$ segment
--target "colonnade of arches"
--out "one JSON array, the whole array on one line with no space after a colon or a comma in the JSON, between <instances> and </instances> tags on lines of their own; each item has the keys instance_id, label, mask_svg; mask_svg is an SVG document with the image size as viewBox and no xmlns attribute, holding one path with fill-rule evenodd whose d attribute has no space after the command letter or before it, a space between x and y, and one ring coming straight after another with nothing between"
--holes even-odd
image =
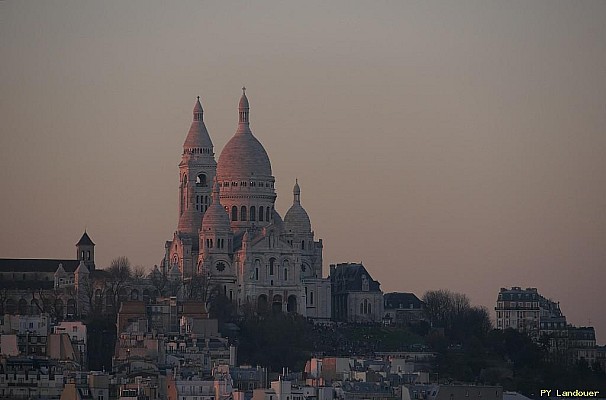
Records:
<instances>
[{"instance_id":1,"label":"colonnade of arches","mask_svg":"<svg viewBox=\"0 0 606 400\"><path fill-rule=\"evenodd\" d=\"M283 296L279 294L275 294L272 298L271 304L269 305L268 296L262 293L257 299L257 311L260 313L265 313L271 310L271 312L275 314L283 311ZM297 313L297 297L294 295L288 295L286 302L286 312L291 313Z\"/></svg>"},{"instance_id":2,"label":"colonnade of arches","mask_svg":"<svg viewBox=\"0 0 606 400\"><path fill-rule=\"evenodd\" d=\"M232 221L250 221L269 222L272 211L272 207L268 206L259 206L258 208L254 206L250 206L248 209L247 206L237 206L235 205L231 207L231 213L226 206L226 210L230 215Z\"/></svg>"}]
</instances>

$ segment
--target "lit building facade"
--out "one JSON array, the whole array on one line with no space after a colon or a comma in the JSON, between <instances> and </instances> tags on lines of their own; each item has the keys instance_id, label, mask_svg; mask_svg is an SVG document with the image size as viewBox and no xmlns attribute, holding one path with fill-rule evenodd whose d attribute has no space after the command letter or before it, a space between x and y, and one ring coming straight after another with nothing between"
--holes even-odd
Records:
<instances>
[{"instance_id":1,"label":"lit building facade","mask_svg":"<svg viewBox=\"0 0 606 400\"><path fill-rule=\"evenodd\" d=\"M322 276L322 240L316 240L309 217L301 202L301 189L296 181L293 191L293 203L283 219L274 207L276 198L275 183L269 156L250 128L250 107L244 89L238 107L238 123L236 131L215 163L213 144L204 122L202 106L198 98L193 111L193 120L185 141L179 171L179 221L172 240L166 243L162 268L167 276L180 275L185 284L194 274L202 274L241 310L245 307L251 307L258 311L271 310L297 313L313 318L330 319L330 281Z\"/></svg>"}]
</instances>

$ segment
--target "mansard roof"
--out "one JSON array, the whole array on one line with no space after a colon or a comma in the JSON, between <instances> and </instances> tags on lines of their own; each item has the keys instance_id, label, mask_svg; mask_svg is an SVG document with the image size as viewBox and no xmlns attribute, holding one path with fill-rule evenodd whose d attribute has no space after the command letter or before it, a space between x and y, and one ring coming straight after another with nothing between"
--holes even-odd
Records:
<instances>
[{"instance_id":1,"label":"mansard roof","mask_svg":"<svg viewBox=\"0 0 606 400\"><path fill-rule=\"evenodd\" d=\"M386 309L391 308L400 308L400 304L404 309L419 309L423 307L423 302L413 293L397 292L393 292L384 294L384 304Z\"/></svg>"},{"instance_id":2,"label":"mansard roof","mask_svg":"<svg viewBox=\"0 0 606 400\"><path fill-rule=\"evenodd\" d=\"M331 268L330 278L335 292L348 291L362 291L362 283L364 275L368 279L369 285L369 292L380 291L380 283L372 278L364 266L360 263L342 263L335 266L334 270Z\"/></svg>"},{"instance_id":3,"label":"mansard roof","mask_svg":"<svg viewBox=\"0 0 606 400\"><path fill-rule=\"evenodd\" d=\"M79 265L79 260L47 259L12 259L0 258L0 272L5 273L13 272L18 273L30 272L49 273L55 273L61 264L66 273L73 273Z\"/></svg>"}]
</instances>

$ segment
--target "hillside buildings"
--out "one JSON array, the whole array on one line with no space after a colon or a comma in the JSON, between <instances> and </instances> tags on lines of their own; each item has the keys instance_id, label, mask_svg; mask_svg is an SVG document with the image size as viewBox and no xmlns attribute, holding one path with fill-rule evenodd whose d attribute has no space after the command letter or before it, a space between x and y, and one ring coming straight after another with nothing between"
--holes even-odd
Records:
<instances>
[{"instance_id":1,"label":"hillside buildings","mask_svg":"<svg viewBox=\"0 0 606 400\"><path fill-rule=\"evenodd\" d=\"M539 293L537 288L530 288L512 287L511 289L501 288L498 295L495 309L496 315L496 328L503 330L510 328L527 334L536 342L540 342L548 346L550 357L553 361L575 364L582 360L586 361L590 365L599 360L599 351L596 346L595 331L593 327L576 327L568 323L565 316L561 311L559 303L546 298Z\"/></svg>"}]
</instances>

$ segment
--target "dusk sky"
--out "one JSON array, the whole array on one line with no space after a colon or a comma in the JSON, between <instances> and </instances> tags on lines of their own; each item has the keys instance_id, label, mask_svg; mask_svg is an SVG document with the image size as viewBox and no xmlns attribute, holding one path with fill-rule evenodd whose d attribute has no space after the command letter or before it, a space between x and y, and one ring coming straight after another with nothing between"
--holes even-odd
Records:
<instances>
[{"instance_id":1,"label":"dusk sky","mask_svg":"<svg viewBox=\"0 0 606 400\"><path fill-rule=\"evenodd\" d=\"M324 239L324 274L333 262L363 262L384 292L407 291L422 296L426 290L444 288L468 294L474 304L487 306L492 316L499 287L537 287L540 293L559 302L570 324L596 326L599 344L606 343L606 314L603 307L606 272L606 1L262 1L9 1L0 1L0 258L75 258L75 244L86 227L96 246L97 266L106 268L114 257L127 256L133 264L150 268L162 261L165 241L171 239L177 224L178 167L196 96L201 96L206 124L215 146L216 159L237 128L237 103L244 84L251 104L251 129L270 155L278 195L277 209L283 216L292 202L292 187L297 177L316 237Z\"/></svg>"}]
</instances>

